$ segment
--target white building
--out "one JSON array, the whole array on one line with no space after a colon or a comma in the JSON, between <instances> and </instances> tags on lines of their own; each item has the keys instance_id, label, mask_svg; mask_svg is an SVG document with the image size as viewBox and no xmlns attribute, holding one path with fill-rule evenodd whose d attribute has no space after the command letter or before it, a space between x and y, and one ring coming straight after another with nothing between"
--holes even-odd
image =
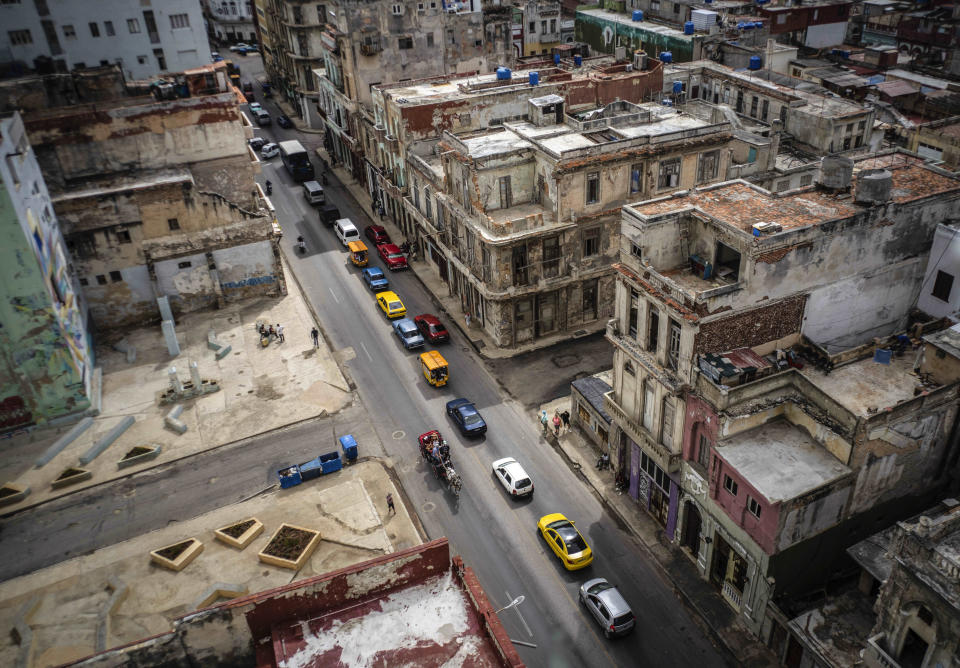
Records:
<instances>
[{"instance_id":1,"label":"white building","mask_svg":"<svg viewBox=\"0 0 960 668\"><path fill-rule=\"evenodd\" d=\"M199 0L167 0L153 4L139 0L98 0L94 2L79 2L75 0L47 0L43 2L0 2L0 62L19 62L31 70L37 67L37 59L51 58L57 71L69 71L75 68L119 63L127 80L146 79L167 72L180 72L211 62L210 51Z\"/></svg>"},{"instance_id":2,"label":"white building","mask_svg":"<svg viewBox=\"0 0 960 668\"><path fill-rule=\"evenodd\" d=\"M230 43L243 41L251 43L257 43L256 31L254 24L253 10L251 0L203 0L206 7L211 37L220 42Z\"/></svg>"},{"instance_id":3,"label":"white building","mask_svg":"<svg viewBox=\"0 0 960 668\"><path fill-rule=\"evenodd\" d=\"M960 228L952 224L939 224L936 230L924 279L916 307L934 317L947 317L957 320L960 316L960 283L955 282L956 277L960 276Z\"/></svg>"}]
</instances>

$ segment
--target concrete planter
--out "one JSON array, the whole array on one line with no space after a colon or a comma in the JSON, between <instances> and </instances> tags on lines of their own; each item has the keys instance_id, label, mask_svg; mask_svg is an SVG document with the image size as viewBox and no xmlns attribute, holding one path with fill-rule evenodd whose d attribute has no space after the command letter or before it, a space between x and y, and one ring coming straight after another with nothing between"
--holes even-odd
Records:
<instances>
[{"instance_id":1,"label":"concrete planter","mask_svg":"<svg viewBox=\"0 0 960 668\"><path fill-rule=\"evenodd\" d=\"M150 552L150 557L152 562L169 569L178 572L184 568L203 551L203 544L198 540L194 538L190 538L158 549Z\"/></svg>"},{"instance_id":2,"label":"concrete planter","mask_svg":"<svg viewBox=\"0 0 960 668\"><path fill-rule=\"evenodd\" d=\"M269 543L258 555L261 562L276 566L293 570L299 570L315 550L321 539L319 531L312 530L287 524L282 524L273 535Z\"/></svg>"},{"instance_id":3,"label":"concrete planter","mask_svg":"<svg viewBox=\"0 0 960 668\"><path fill-rule=\"evenodd\" d=\"M11 505L19 502L25 499L30 492L29 486L21 485L14 483L6 483L0 487L0 506Z\"/></svg>"},{"instance_id":4,"label":"concrete planter","mask_svg":"<svg viewBox=\"0 0 960 668\"><path fill-rule=\"evenodd\" d=\"M143 445L139 445L128 451L117 463L119 469L130 467L156 458L162 450L161 446Z\"/></svg>"},{"instance_id":5,"label":"concrete planter","mask_svg":"<svg viewBox=\"0 0 960 668\"><path fill-rule=\"evenodd\" d=\"M240 522L217 529L214 533L216 539L231 546L242 550L246 547L258 536L264 531L264 524L255 518L250 518ZM248 526L239 535L235 535L240 527L247 522L253 522Z\"/></svg>"},{"instance_id":6,"label":"concrete planter","mask_svg":"<svg viewBox=\"0 0 960 668\"><path fill-rule=\"evenodd\" d=\"M81 468L68 467L62 471L58 477L50 484L53 489L58 489L83 481L89 480L92 476L92 472Z\"/></svg>"}]
</instances>

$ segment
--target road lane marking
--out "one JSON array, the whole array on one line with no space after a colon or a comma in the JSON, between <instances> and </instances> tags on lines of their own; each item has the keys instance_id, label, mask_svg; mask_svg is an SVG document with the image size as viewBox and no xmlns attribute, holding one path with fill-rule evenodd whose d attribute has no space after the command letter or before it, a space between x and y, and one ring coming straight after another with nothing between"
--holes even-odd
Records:
<instances>
[{"instance_id":1,"label":"road lane marking","mask_svg":"<svg viewBox=\"0 0 960 668\"><path fill-rule=\"evenodd\" d=\"M334 300L335 300L339 305L340 301L332 289L333 288L328 288Z\"/></svg>"},{"instance_id":2,"label":"road lane marking","mask_svg":"<svg viewBox=\"0 0 960 668\"><path fill-rule=\"evenodd\" d=\"M372 357L370 354L367 350L364 343L360 341L360 344L366 355L371 363L373 362Z\"/></svg>"}]
</instances>

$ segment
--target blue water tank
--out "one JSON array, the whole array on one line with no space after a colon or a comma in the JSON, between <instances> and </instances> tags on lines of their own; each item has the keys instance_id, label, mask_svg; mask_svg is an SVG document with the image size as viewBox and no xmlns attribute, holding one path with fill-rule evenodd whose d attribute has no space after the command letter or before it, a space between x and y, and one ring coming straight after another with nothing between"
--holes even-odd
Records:
<instances>
[{"instance_id":1,"label":"blue water tank","mask_svg":"<svg viewBox=\"0 0 960 668\"><path fill-rule=\"evenodd\" d=\"M497 80L511 80L511 69L504 67L498 67L496 71L496 76Z\"/></svg>"},{"instance_id":2,"label":"blue water tank","mask_svg":"<svg viewBox=\"0 0 960 668\"><path fill-rule=\"evenodd\" d=\"M555 53L553 57L553 61L555 65L559 64L561 59L560 54L556 53Z\"/></svg>"},{"instance_id":3,"label":"blue water tank","mask_svg":"<svg viewBox=\"0 0 960 668\"><path fill-rule=\"evenodd\" d=\"M537 86L539 83L539 72L529 72L529 82L530 86Z\"/></svg>"},{"instance_id":4,"label":"blue water tank","mask_svg":"<svg viewBox=\"0 0 960 668\"><path fill-rule=\"evenodd\" d=\"M673 103L671 99L667 98L662 100L662 105L668 107L672 107Z\"/></svg>"},{"instance_id":5,"label":"blue water tank","mask_svg":"<svg viewBox=\"0 0 960 668\"><path fill-rule=\"evenodd\" d=\"M684 23L684 34L688 35L692 35L695 31L695 27L693 21L688 21Z\"/></svg>"},{"instance_id":6,"label":"blue water tank","mask_svg":"<svg viewBox=\"0 0 960 668\"><path fill-rule=\"evenodd\" d=\"M760 70L762 67L762 60L760 56L756 55L750 57L749 62L749 70Z\"/></svg>"},{"instance_id":7,"label":"blue water tank","mask_svg":"<svg viewBox=\"0 0 960 668\"><path fill-rule=\"evenodd\" d=\"M713 0L705 0L706 4L712 4Z\"/></svg>"},{"instance_id":8,"label":"blue water tank","mask_svg":"<svg viewBox=\"0 0 960 668\"><path fill-rule=\"evenodd\" d=\"M643 20L643 11L641 10L634 10L632 13L632 20L636 22L644 21Z\"/></svg>"},{"instance_id":9,"label":"blue water tank","mask_svg":"<svg viewBox=\"0 0 960 668\"><path fill-rule=\"evenodd\" d=\"M754 27L754 23L752 22L746 22L742 24L742 29L747 30L753 29Z\"/></svg>"},{"instance_id":10,"label":"blue water tank","mask_svg":"<svg viewBox=\"0 0 960 668\"><path fill-rule=\"evenodd\" d=\"M673 92L676 96L682 93L683 87L683 81L674 81L672 87Z\"/></svg>"},{"instance_id":11,"label":"blue water tank","mask_svg":"<svg viewBox=\"0 0 960 668\"><path fill-rule=\"evenodd\" d=\"M762 29L763 27L763 23L758 21L753 24L755 29Z\"/></svg>"},{"instance_id":12,"label":"blue water tank","mask_svg":"<svg viewBox=\"0 0 960 668\"><path fill-rule=\"evenodd\" d=\"M575 55L574 58L574 63L576 67L580 67L582 64L582 56L580 55Z\"/></svg>"},{"instance_id":13,"label":"blue water tank","mask_svg":"<svg viewBox=\"0 0 960 668\"><path fill-rule=\"evenodd\" d=\"M664 51L666 52L661 52L659 56L659 60L664 63L672 63L672 53L668 51Z\"/></svg>"}]
</instances>

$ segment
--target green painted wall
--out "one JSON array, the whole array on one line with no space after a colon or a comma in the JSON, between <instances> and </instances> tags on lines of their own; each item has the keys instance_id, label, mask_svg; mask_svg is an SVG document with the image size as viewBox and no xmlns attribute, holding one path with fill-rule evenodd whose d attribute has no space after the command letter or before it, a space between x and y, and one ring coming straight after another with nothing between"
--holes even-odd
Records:
<instances>
[{"instance_id":1,"label":"green painted wall","mask_svg":"<svg viewBox=\"0 0 960 668\"><path fill-rule=\"evenodd\" d=\"M36 211L23 207L19 213L10 195L11 183L4 182L0 174L0 292L0 430L43 421L89 408L90 379L93 371L93 351L81 301L68 271L63 241L55 221L45 222L36 218ZM24 180L19 187L22 192L31 185ZM30 197L30 202L39 202L41 197Z\"/></svg>"},{"instance_id":2,"label":"green painted wall","mask_svg":"<svg viewBox=\"0 0 960 668\"><path fill-rule=\"evenodd\" d=\"M599 16L595 16L578 11L575 18L575 40L589 44L593 52L613 54L619 37L620 44L627 47L628 54L638 50L645 50L649 56L656 58L661 51L671 51L674 62L688 62L693 60L693 40L673 35L667 35L646 29L643 22L623 24ZM604 31L612 31L613 38L608 41L604 35Z\"/></svg>"}]
</instances>

